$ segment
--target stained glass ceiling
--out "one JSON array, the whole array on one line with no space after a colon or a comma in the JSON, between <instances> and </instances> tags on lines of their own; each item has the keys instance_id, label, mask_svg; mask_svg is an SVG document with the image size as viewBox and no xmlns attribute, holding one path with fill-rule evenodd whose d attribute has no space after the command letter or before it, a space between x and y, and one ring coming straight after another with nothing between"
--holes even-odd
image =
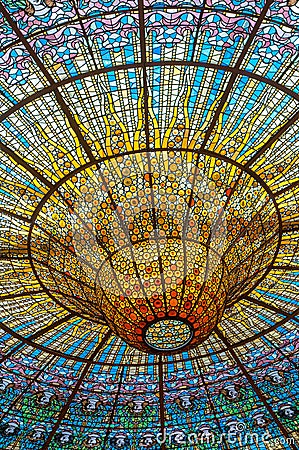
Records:
<instances>
[{"instance_id":1,"label":"stained glass ceiling","mask_svg":"<svg viewBox=\"0 0 299 450\"><path fill-rule=\"evenodd\" d=\"M178 1L130 0L90 1L8 0L0 2L0 52L1 290L0 448L5 449L229 449L297 449L299 444L298 303L299 252L298 88L299 8L295 1L197 0Z\"/></svg>"}]
</instances>

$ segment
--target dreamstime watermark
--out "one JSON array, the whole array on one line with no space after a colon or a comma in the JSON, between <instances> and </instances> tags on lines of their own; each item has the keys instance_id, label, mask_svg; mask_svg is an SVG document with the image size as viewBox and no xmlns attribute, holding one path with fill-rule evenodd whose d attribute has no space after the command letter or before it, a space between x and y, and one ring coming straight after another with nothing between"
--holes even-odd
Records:
<instances>
[{"instance_id":1,"label":"dreamstime watermark","mask_svg":"<svg viewBox=\"0 0 299 450\"><path fill-rule=\"evenodd\" d=\"M204 432L196 429L194 432L189 431L187 432L180 430L170 431L166 429L162 432L156 435L156 440L158 444L180 445L184 445L188 444L192 445L199 444L203 445L206 444L212 445L224 443L230 444L234 444L238 443L244 445L251 445L261 443L267 443L268 446L275 448L277 445L292 444L296 443L293 437L272 437L268 430L261 433L253 432L245 432L245 427L243 423L238 423L233 431L217 434L206 429Z\"/></svg>"}]
</instances>

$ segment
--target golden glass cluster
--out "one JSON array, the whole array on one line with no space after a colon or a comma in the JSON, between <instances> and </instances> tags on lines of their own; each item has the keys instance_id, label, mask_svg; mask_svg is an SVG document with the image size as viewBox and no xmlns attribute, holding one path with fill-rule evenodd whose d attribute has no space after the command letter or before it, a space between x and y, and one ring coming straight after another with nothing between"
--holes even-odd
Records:
<instances>
[{"instance_id":1,"label":"golden glass cluster","mask_svg":"<svg viewBox=\"0 0 299 450\"><path fill-rule=\"evenodd\" d=\"M47 288L63 303L94 320L103 316L113 331L131 345L148 352L169 352L197 345L205 340L221 319L225 306L253 288L266 272L274 256L278 242L277 215L274 202L258 180L248 173L237 168L234 164L215 157L164 150L150 154L146 152L114 157L89 168L66 182L57 194L48 200L37 220L56 235L46 255L49 266L56 268L40 275ZM58 199L64 196L63 202Z\"/></svg>"}]
</instances>

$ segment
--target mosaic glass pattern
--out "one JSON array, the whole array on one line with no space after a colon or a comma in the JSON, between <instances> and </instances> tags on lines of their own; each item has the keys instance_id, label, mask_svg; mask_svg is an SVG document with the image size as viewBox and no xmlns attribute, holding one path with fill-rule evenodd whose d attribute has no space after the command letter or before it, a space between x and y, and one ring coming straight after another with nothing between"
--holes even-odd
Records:
<instances>
[{"instance_id":1,"label":"mosaic glass pattern","mask_svg":"<svg viewBox=\"0 0 299 450\"><path fill-rule=\"evenodd\" d=\"M145 340L148 345L155 350L167 350L171 351L180 349L184 347L191 341L192 337L192 332L190 328L186 323L176 320L163 319L157 322L156 322L149 326L145 332Z\"/></svg>"},{"instance_id":2,"label":"mosaic glass pattern","mask_svg":"<svg viewBox=\"0 0 299 450\"><path fill-rule=\"evenodd\" d=\"M299 447L298 303L299 251L298 89L299 5L295 0L93 0L89 1L7 0L0 1L0 266L0 449L41 450L223 449L263 450L273 448L295 450ZM191 325L194 340L178 351L149 352L144 342L145 331L157 320L181 320Z\"/></svg>"},{"instance_id":3,"label":"mosaic glass pattern","mask_svg":"<svg viewBox=\"0 0 299 450\"><path fill-rule=\"evenodd\" d=\"M110 327L128 343L144 351L150 351L144 340L144 330L155 321L166 317L184 319L192 329L191 346L197 345L209 335L221 318L225 307L249 292L266 275L278 249L280 237L279 229L280 213L276 202L261 179L218 157L207 157L185 151L183 155L168 150L147 154L117 156L77 174L76 180L68 180L57 189L60 202L46 197L31 232L30 245L36 274L41 282L60 303L94 320L106 320ZM228 176L234 188L227 189ZM79 292L84 284L84 296ZM41 255L40 246L45 249Z\"/></svg>"}]
</instances>

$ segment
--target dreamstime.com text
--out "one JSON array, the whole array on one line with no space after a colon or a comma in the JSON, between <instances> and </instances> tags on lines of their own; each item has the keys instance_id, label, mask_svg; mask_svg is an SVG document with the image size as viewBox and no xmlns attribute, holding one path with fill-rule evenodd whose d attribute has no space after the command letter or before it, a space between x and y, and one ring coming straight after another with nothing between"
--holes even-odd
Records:
<instances>
[{"instance_id":1,"label":"dreamstime.com text","mask_svg":"<svg viewBox=\"0 0 299 450\"><path fill-rule=\"evenodd\" d=\"M220 444L223 442L230 444L238 443L244 445L263 443L267 443L269 447L273 447L274 450L276 446L287 444L294 444L295 442L294 438L290 437L273 437L270 433L266 431L262 433L247 433L238 431L234 432L221 433L220 435L215 435L214 433L205 431L204 433L198 432L190 432L186 433L182 431L171 431L165 430L164 433L157 433L156 439L158 444L180 445L184 445L188 444L192 445L199 444L203 445L206 444Z\"/></svg>"}]
</instances>

